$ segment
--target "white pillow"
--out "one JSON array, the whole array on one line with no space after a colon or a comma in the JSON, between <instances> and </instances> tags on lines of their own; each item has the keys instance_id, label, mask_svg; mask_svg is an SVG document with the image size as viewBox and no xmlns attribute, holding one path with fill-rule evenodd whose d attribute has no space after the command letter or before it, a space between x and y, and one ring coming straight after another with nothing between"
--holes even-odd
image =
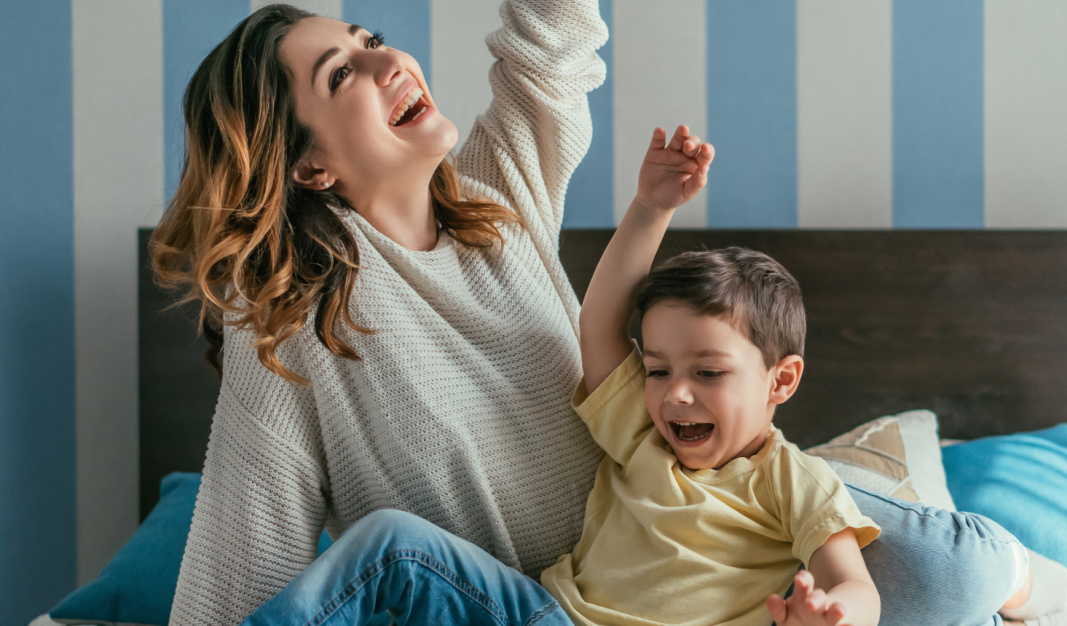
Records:
<instances>
[{"instance_id":1,"label":"white pillow","mask_svg":"<svg viewBox=\"0 0 1067 626\"><path fill-rule=\"evenodd\" d=\"M864 424L824 444L808 449L807 453L824 459L843 480L861 487L913 502L917 502L951 511L957 510L946 485L946 478L942 462L936 415L926 410L915 410L880 418Z\"/></svg>"}]
</instances>

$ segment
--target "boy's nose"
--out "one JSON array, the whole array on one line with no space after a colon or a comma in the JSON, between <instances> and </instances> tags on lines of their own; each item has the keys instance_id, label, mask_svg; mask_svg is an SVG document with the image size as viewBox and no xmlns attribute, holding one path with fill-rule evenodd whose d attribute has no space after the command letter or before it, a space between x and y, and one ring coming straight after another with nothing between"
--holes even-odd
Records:
<instances>
[{"instance_id":1,"label":"boy's nose","mask_svg":"<svg viewBox=\"0 0 1067 626\"><path fill-rule=\"evenodd\" d=\"M665 399L669 404L691 404L693 399L688 385L682 382L673 383L668 387Z\"/></svg>"}]
</instances>

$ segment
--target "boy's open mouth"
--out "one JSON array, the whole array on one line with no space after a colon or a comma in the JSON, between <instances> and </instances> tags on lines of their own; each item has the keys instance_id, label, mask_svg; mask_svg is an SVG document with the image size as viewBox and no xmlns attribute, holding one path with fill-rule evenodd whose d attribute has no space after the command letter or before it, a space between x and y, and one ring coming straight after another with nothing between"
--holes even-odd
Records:
<instances>
[{"instance_id":1,"label":"boy's open mouth","mask_svg":"<svg viewBox=\"0 0 1067 626\"><path fill-rule=\"evenodd\" d=\"M679 440L690 442L698 441L709 437L714 429L714 424L709 423L675 422L668 422L670 426Z\"/></svg>"}]
</instances>

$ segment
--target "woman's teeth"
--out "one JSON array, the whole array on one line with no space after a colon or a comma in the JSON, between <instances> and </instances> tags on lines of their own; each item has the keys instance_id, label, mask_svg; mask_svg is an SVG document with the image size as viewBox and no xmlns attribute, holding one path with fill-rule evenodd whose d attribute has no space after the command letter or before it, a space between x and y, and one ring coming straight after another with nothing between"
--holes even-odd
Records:
<instances>
[{"instance_id":1,"label":"woman's teeth","mask_svg":"<svg viewBox=\"0 0 1067 626\"><path fill-rule=\"evenodd\" d=\"M404 115L421 97L424 93L421 89L416 88L408 95L394 114L390 121L392 126L396 126ZM424 106L410 121L418 118L427 109Z\"/></svg>"}]
</instances>

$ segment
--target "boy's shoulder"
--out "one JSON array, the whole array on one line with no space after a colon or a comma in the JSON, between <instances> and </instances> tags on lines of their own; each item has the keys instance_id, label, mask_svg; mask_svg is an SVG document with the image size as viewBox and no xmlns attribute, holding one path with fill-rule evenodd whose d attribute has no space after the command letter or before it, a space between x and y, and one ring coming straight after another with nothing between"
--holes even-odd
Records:
<instances>
[{"instance_id":1,"label":"boy's shoulder","mask_svg":"<svg viewBox=\"0 0 1067 626\"><path fill-rule=\"evenodd\" d=\"M827 485L834 485L844 482L822 458L807 454L794 443L788 440L780 430L772 426L775 430L769 435L767 445L769 449L766 457L765 468L775 474L781 479L786 479L794 487L800 484L815 482Z\"/></svg>"}]
</instances>

